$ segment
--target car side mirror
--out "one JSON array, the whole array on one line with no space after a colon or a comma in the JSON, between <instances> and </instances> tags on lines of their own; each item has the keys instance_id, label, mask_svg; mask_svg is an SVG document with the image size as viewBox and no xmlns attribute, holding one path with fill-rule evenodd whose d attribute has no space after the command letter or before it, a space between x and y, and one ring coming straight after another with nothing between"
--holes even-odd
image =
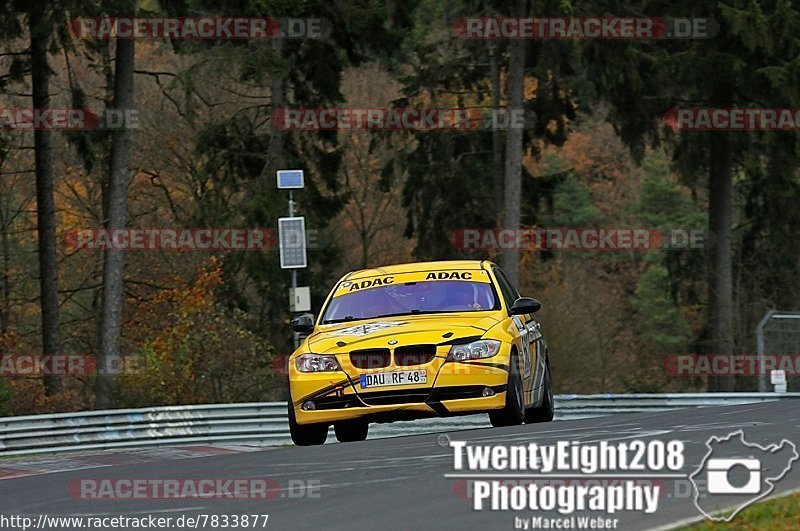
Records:
<instances>
[{"instance_id":1,"label":"car side mirror","mask_svg":"<svg viewBox=\"0 0 800 531\"><path fill-rule=\"evenodd\" d=\"M308 315L301 315L296 317L291 320L291 327L293 331L298 333L305 334L310 334L314 329L314 322L312 316Z\"/></svg>"},{"instance_id":2,"label":"car side mirror","mask_svg":"<svg viewBox=\"0 0 800 531\"><path fill-rule=\"evenodd\" d=\"M510 315L532 314L538 311L541 307L541 303L535 299L527 297L519 297L513 304L509 311Z\"/></svg>"}]
</instances>

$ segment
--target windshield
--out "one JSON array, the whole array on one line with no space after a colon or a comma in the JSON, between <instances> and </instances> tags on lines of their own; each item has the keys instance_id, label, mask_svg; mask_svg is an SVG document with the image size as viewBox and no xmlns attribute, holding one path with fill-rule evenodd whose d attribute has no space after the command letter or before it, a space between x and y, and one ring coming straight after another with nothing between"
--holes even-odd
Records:
<instances>
[{"instance_id":1,"label":"windshield","mask_svg":"<svg viewBox=\"0 0 800 531\"><path fill-rule=\"evenodd\" d=\"M449 281L421 281L396 284L347 293L333 298L324 312L322 324L399 315L453 312L483 311L497 309L497 301L491 284L483 282Z\"/></svg>"}]
</instances>

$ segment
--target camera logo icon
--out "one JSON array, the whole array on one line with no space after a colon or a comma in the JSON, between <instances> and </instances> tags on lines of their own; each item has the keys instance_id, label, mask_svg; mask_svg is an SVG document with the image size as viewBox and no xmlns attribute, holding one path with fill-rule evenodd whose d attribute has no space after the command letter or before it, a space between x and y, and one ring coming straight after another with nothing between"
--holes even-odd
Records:
<instances>
[{"instance_id":1,"label":"camera logo icon","mask_svg":"<svg viewBox=\"0 0 800 531\"><path fill-rule=\"evenodd\" d=\"M794 462L800 458L794 443L786 439L764 446L746 441L742 429L724 436L713 436L706 442L707 452L699 466L689 477L695 491L694 502L699 511L710 520L730 522L742 509L764 498L776 489L775 484L788 474Z\"/></svg>"},{"instance_id":2,"label":"camera logo icon","mask_svg":"<svg viewBox=\"0 0 800 531\"><path fill-rule=\"evenodd\" d=\"M759 459L745 458L739 459L709 459L706 465L707 469L707 488L709 494L758 494L761 488L761 463ZM731 478L732 473L738 469L743 469L750 473L747 481L743 484L736 486Z\"/></svg>"}]
</instances>

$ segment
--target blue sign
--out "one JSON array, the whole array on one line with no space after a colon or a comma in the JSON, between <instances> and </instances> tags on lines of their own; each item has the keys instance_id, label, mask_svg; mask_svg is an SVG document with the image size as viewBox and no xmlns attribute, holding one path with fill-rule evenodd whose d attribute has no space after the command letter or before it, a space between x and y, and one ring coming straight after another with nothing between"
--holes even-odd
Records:
<instances>
[{"instance_id":1,"label":"blue sign","mask_svg":"<svg viewBox=\"0 0 800 531\"><path fill-rule=\"evenodd\" d=\"M304 170L277 170L277 185L278 189L302 189L304 186Z\"/></svg>"}]
</instances>

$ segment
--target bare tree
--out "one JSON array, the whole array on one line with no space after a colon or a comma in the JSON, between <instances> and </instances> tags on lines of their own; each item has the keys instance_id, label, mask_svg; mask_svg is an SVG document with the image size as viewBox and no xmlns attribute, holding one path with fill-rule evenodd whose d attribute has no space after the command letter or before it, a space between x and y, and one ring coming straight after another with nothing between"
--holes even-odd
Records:
<instances>
[{"instance_id":1,"label":"bare tree","mask_svg":"<svg viewBox=\"0 0 800 531\"><path fill-rule=\"evenodd\" d=\"M501 223L503 219L504 185L503 144L503 131L499 128L495 127L492 131L492 148L494 197L495 219L496 223ZM498 116L500 111L501 91L500 60L502 55L496 42L490 40L489 47L491 94L491 103L494 116Z\"/></svg>"},{"instance_id":2,"label":"bare tree","mask_svg":"<svg viewBox=\"0 0 800 531\"><path fill-rule=\"evenodd\" d=\"M54 197L53 160L53 147L52 132L43 127L34 131L34 144L37 199L37 223L39 254L39 277L41 297L42 343L43 356L46 362L48 358L58 354L60 350L59 322L58 279L56 248L56 217ZM28 16L30 39L32 102L34 109L47 109L50 105L49 87L50 75L47 53L50 40L51 23L44 2L32 2ZM44 375L43 380L46 393L51 395L61 390L62 386L61 378L54 375Z\"/></svg>"},{"instance_id":3,"label":"bare tree","mask_svg":"<svg viewBox=\"0 0 800 531\"><path fill-rule=\"evenodd\" d=\"M506 136L504 207L505 211L504 228L508 230L515 230L519 228L521 216L521 189L523 149L523 140L524 132L521 127L509 127ZM511 43L509 47L510 55L507 87L509 112L513 113L523 109L524 96L526 40L518 39ZM502 264L510 280L515 286L519 286L519 271L520 251L517 247L504 251ZM527 0L517 0L517 15L525 16L527 9Z\"/></svg>"},{"instance_id":4,"label":"bare tree","mask_svg":"<svg viewBox=\"0 0 800 531\"><path fill-rule=\"evenodd\" d=\"M732 262L733 186L731 161L732 157L729 134L722 131L714 140L711 145L709 171L709 252L708 279L709 285L708 320L712 354L733 354L733 295ZM725 392L734 391L735 382L733 376L710 376L708 380L708 391Z\"/></svg>"},{"instance_id":5,"label":"bare tree","mask_svg":"<svg viewBox=\"0 0 800 531\"><path fill-rule=\"evenodd\" d=\"M411 135L382 135L369 131L340 131L339 137L343 150L340 185L348 200L339 215L340 223L335 223L337 243L345 250L345 265L349 268L365 268L380 264L408 260L410 256L412 241L403 237L405 226L404 212L402 208L402 191L406 177L397 161L401 155L410 151L414 141ZM401 94L399 84L381 67L374 64L348 70L343 78L342 90L348 105L368 105L374 107L387 106Z\"/></svg>"},{"instance_id":6,"label":"bare tree","mask_svg":"<svg viewBox=\"0 0 800 531\"><path fill-rule=\"evenodd\" d=\"M125 260L124 251L120 249L109 249L105 251L103 269L103 284L99 338L98 374L96 392L96 407L100 409L110 407L113 401L117 379L113 372L111 363L120 356ZM105 225L107 229L124 228L127 222L128 189L130 177L130 154L132 133L128 123L124 125L114 133L111 150L109 180L107 194L107 217ZM116 52L114 86L114 103L113 108L127 116L126 111L134 109L134 80L135 48L133 39L119 39L116 43Z\"/></svg>"}]
</instances>

